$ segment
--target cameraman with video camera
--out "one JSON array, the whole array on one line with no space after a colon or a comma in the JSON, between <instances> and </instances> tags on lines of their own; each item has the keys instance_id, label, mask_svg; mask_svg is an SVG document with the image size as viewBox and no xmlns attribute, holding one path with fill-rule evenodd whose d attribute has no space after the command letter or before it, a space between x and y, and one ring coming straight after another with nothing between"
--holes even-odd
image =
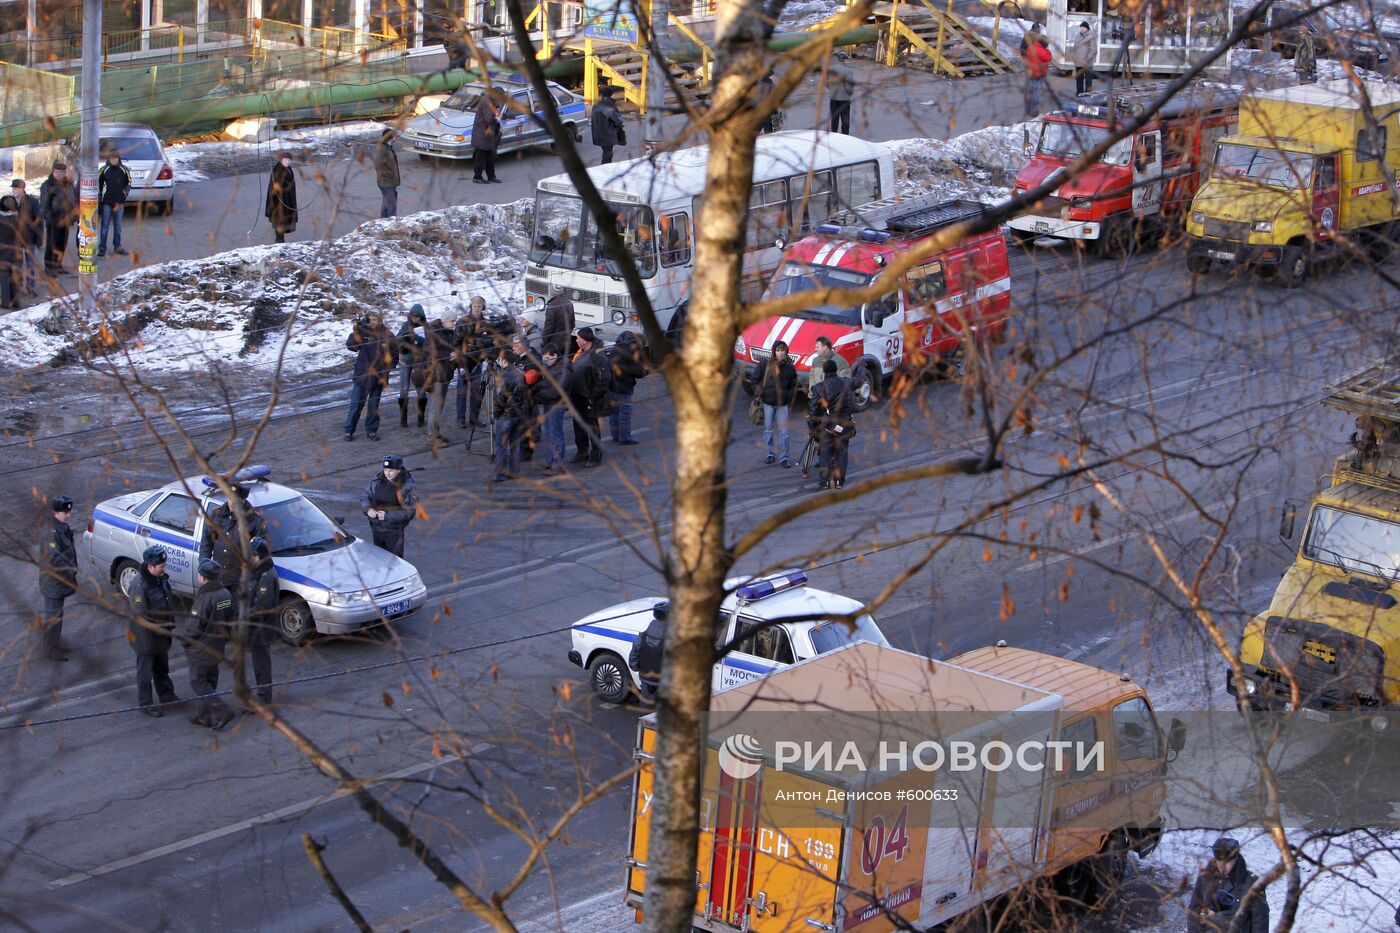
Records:
<instances>
[{"instance_id":1,"label":"cameraman with video camera","mask_svg":"<svg viewBox=\"0 0 1400 933\"><path fill-rule=\"evenodd\" d=\"M809 429L818 437L821 460L822 489L842 488L847 470L848 445L855 432L850 379L838 376L838 364L831 358L822 363L824 376L821 382L812 387L809 403L808 418Z\"/></svg>"}]
</instances>

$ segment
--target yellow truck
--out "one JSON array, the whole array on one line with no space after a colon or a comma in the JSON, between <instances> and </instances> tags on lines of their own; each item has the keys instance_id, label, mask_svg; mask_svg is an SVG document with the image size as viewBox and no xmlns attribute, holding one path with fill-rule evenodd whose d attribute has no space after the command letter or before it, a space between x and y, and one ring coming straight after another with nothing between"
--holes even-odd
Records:
<instances>
[{"instance_id":1,"label":"yellow truck","mask_svg":"<svg viewBox=\"0 0 1400 933\"><path fill-rule=\"evenodd\" d=\"M704 776L693 924L698 931L770 933L883 933L913 925L922 930L997 904L1025 885L1038 885L1081 903L1095 904L1109 897L1126 870L1129 850L1149 855L1160 839L1168 763L1185 744L1185 726L1175 719L1164 732L1143 689L1124 676L1037 652L998 645L939 661L862 641L712 696ZM639 722L625 899L643 920L653 784L654 716Z\"/></svg>"},{"instance_id":2,"label":"yellow truck","mask_svg":"<svg viewBox=\"0 0 1400 933\"><path fill-rule=\"evenodd\" d=\"M1306 278L1313 264L1337 254L1344 240L1366 250L1377 260L1387 257L1399 229L1396 193L1390 189L1400 168L1400 128L1396 104L1400 104L1400 87L1375 81L1353 82L1343 79L1255 92L1241 100L1238 133L1218 139L1208 181L1195 193L1187 223L1189 270L1204 274L1214 262L1272 268L1283 286L1295 287Z\"/></svg>"},{"instance_id":3,"label":"yellow truck","mask_svg":"<svg viewBox=\"0 0 1400 933\"><path fill-rule=\"evenodd\" d=\"M1254 617L1245 627L1239 651L1244 683L1227 671L1227 691L1238 697L1242 692L1254 709L1283 709L1292 704L1311 719L1327 720L1334 712L1363 712L1400 706L1400 527L1400 365L1380 363L1354 374L1329 390L1326 405L1356 417L1351 452L1335 461L1329 487L1314 495L1294 561L1282 577L1267 610ZM1286 505L1280 523L1280 537L1292 541L1297 519L1297 506ZM1378 716L1370 721L1376 729L1386 728L1386 718Z\"/></svg>"}]
</instances>

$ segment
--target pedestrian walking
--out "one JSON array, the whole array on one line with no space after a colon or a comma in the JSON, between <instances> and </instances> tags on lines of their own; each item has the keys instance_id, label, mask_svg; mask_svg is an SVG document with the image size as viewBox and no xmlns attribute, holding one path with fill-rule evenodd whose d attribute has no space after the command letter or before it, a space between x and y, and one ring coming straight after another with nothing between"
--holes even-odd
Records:
<instances>
[{"instance_id":1,"label":"pedestrian walking","mask_svg":"<svg viewBox=\"0 0 1400 933\"><path fill-rule=\"evenodd\" d=\"M120 151L110 147L105 154L106 162L98 172L98 187L100 227L97 256L105 256L107 250L109 227L111 228L113 252L117 255L128 255L122 244L122 220L131 185L130 171L121 161Z\"/></svg>"},{"instance_id":2,"label":"pedestrian walking","mask_svg":"<svg viewBox=\"0 0 1400 933\"><path fill-rule=\"evenodd\" d=\"M265 214L275 234L275 243L284 243L287 234L296 231L298 219L298 206L295 174L290 153L283 151L278 153L270 177L265 198Z\"/></svg>"},{"instance_id":3,"label":"pedestrian walking","mask_svg":"<svg viewBox=\"0 0 1400 933\"><path fill-rule=\"evenodd\" d=\"M226 588L236 592L242 586L244 569L251 566L251 558L244 542L256 537L268 538L267 521L249 502L250 490L245 484L232 483L233 496L211 511L206 521L199 551L200 562L211 561L220 566L222 574L220 581ZM242 531L239 526L240 515L243 523Z\"/></svg>"},{"instance_id":4,"label":"pedestrian walking","mask_svg":"<svg viewBox=\"0 0 1400 933\"><path fill-rule=\"evenodd\" d=\"M620 445L637 445L632 433L633 398L637 381L645 377L647 372L642 356L642 345L636 334L630 331L623 331L614 345L606 354L612 371L611 376L610 391L615 400L609 419L611 439Z\"/></svg>"},{"instance_id":5,"label":"pedestrian walking","mask_svg":"<svg viewBox=\"0 0 1400 933\"><path fill-rule=\"evenodd\" d=\"M431 322L426 326L423 350L424 359L418 370L422 377L421 389L426 399L426 428L429 441L435 456L438 445L447 446L451 443L443 433L442 426L447 390L458 363L456 333L452 324L444 317L435 322Z\"/></svg>"},{"instance_id":6,"label":"pedestrian walking","mask_svg":"<svg viewBox=\"0 0 1400 933\"><path fill-rule=\"evenodd\" d=\"M60 495L49 500L50 522L41 540L39 563L41 574L39 589L43 602L42 641L46 657L51 661L64 662L68 660L68 649L61 637L65 600L76 592L77 558L73 534L69 524L74 503L70 496Z\"/></svg>"},{"instance_id":7,"label":"pedestrian walking","mask_svg":"<svg viewBox=\"0 0 1400 933\"><path fill-rule=\"evenodd\" d=\"M761 402L764 416L763 439L766 448L765 463L771 464L778 460L784 468L791 468L789 420L790 407L796 394L797 378L795 367L789 356L787 343L780 340L773 343L770 357L763 365L756 390ZM778 447L774 447L775 437Z\"/></svg>"},{"instance_id":8,"label":"pedestrian walking","mask_svg":"<svg viewBox=\"0 0 1400 933\"><path fill-rule=\"evenodd\" d=\"M848 468L848 445L855 432L850 384L849 378L839 376L835 360L826 360L823 364L824 378L816 387L809 401L808 415L819 438L821 462L822 489L842 488Z\"/></svg>"},{"instance_id":9,"label":"pedestrian walking","mask_svg":"<svg viewBox=\"0 0 1400 933\"><path fill-rule=\"evenodd\" d=\"M69 242L70 229L77 216L79 201L76 187L69 176L67 164L57 161L40 188L40 212L45 223L46 233L44 262L46 271L53 275L68 274L69 270L63 266Z\"/></svg>"},{"instance_id":10,"label":"pedestrian walking","mask_svg":"<svg viewBox=\"0 0 1400 933\"><path fill-rule=\"evenodd\" d=\"M167 554L160 546L151 545L142 552L140 577L129 597L130 614L127 637L136 656L136 679L138 702L141 713L159 719L163 714L156 701L163 705L179 701L169 673L169 651L179 615L166 569Z\"/></svg>"},{"instance_id":11,"label":"pedestrian walking","mask_svg":"<svg viewBox=\"0 0 1400 933\"><path fill-rule=\"evenodd\" d=\"M1089 21L1081 21L1071 48L1071 61L1074 66L1077 96L1087 93L1091 90L1094 77L1093 68L1097 53L1097 43L1093 35Z\"/></svg>"},{"instance_id":12,"label":"pedestrian walking","mask_svg":"<svg viewBox=\"0 0 1400 933\"><path fill-rule=\"evenodd\" d=\"M478 184L500 182L496 176L495 165L501 130L500 117L501 95L494 88L482 97L476 108L472 132L473 164L473 181Z\"/></svg>"},{"instance_id":13,"label":"pedestrian walking","mask_svg":"<svg viewBox=\"0 0 1400 933\"><path fill-rule=\"evenodd\" d=\"M362 410L365 411L365 432L370 441L377 441L380 422L379 408L382 393L399 361L399 352L396 339L383 323L382 315L376 311L370 311L360 320L356 321L346 341L346 348L356 353L349 406L344 425L344 439L348 442L353 441Z\"/></svg>"},{"instance_id":14,"label":"pedestrian walking","mask_svg":"<svg viewBox=\"0 0 1400 933\"><path fill-rule=\"evenodd\" d=\"M426 399L415 379L416 368L422 364L424 337L417 332L421 328L426 330L426 316L422 305L416 303L410 308L405 322L401 325L397 334L397 348L399 355L400 384L398 401L400 412L400 427L407 427L410 388L414 390L417 402L418 426L423 426L426 403Z\"/></svg>"},{"instance_id":15,"label":"pedestrian walking","mask_svg":"<svg viewBox=\"0 0 1400 933\"><path fill-rule=\"evenodd\" d=\"M593 108L590 120L592 142L602 150L601 164L607 164L612 161L615 147L627 145L625 123L614 97L617 89L612 86L604 86L600 92L602 96Z\"/></svg>"},{"instance_id":16,"label":"pedestrian walking","mask_svg":"<svg viewBox=\"0 0 1400 933\"><path fill-rule=\"evenodd\" d=\"M575 339L577 349L571 361L573 375L570 385L570 399L575 411L574 434L576 454L569 462L594 466L603 462L603 452L600 446L601 431L599 413L605 403L610 380L610 368L605 356L597 345L594 331L586 326L578 329Z\"/></svg>"},{"instance_id":17,"label":"pedestrian walking","mask_svg":"<svg viewBox=\"0 0 1400 933\"><path fill-rule=\"evenodd\" d=\"M1258 878L1248 870L1237 839L1223 835L1213 843L1211 859L1198 875L1189 901L1187 933L1227 933L1245 895ZM1262 893L1251 900L1246 919L1238 928L1243 933L1269 933L1269 903Z\"/></svg>"},{"instance_id":18,"label":"pedestrian walking","mask_svg":"<svg viewBox=\"0 0 1400 933\"><path fill-rule=\"evenodd\" d=\"M850 134L850 128L852 101L856 86L855 77L848 65L849 57L845 51L837 51L834 56L834 61L828 66L828 91L831 131L835 133Z\"/></svg>"},{"instance_id":19,"label":"pedestrian walking","mask_svg":"<svg viewBox=\"0 0 1400 933\"><path fill-rule=\"evenodd\" d=\"M195 715L190 720L193 724L221 731L234 719L231 709L217 696L219 674L231 628L236 616L235 600L228 587L219 580L227 575L227 570L214 559L202 559L197 568L198 589L191 610L191 620L185 639L192 690L198 701Z\"/></svg>"},{"instance_id":20,"label":"pedestrian walking","mask_svg":"<svg viewBox=\"0 0 1400 933\"><path fill-rule=\"evenodd\" d=\"M542 331L542 346L552 344L558 350L569 346L575 326L575 312L573 302L563 294L556 294L549 298L544 307L544 321Z\"/></svg>"},{"instance_id":21,"label":"pedestrian walking","mask_svg":"<svg viewBox=\"0 0 1400 933\"><path fill-rule=\"evenodd\" d=\"M272 561L270 545L265 538L255 537L249 542L253 563L246 593L246 620L235 627L235 638L243 647L245 655L250 661L259 699L266 705L272 702L272 673L270 648L277 636L280 595L280 581Z\"/></svg>"},{"instance_id":22,"label":"pedestrian walking","mask_svg":"<svg viewBox=\"0 0 1400 933\"><path fill-rule=\"evenodd\" d=\"M37 295L37 263L38 251L43 247L45 238L44 223L40 203L38 198L26 192L26 182L22 179L13 179L11 185L11 194L17 199L21 235L23 291L25 295L33 296Z\"/></svg>"},{"instance_id":23,"label":"pedestrian walking","mask_svg":"<svg viewBox=\"0 0 1400 933\"><path fill-rule=\"evenodd\" d=\"M17 199L10 195L4 195L0 200L0 306L10 309L18 309L21 305L23 249L23 235Z\"/></svg>"},{"instance_id":24,"label":"pedestrian walking","mask_svg":"<svg viewBox=\"0 0 1400 933\"><path fill-rule=\"evenodd\" d=\"M565 461L565 447L564 422L567 412L565 401L569 396L572 373L569 362L561 353L559 346L547 341L542 351L542 364L539 378L534 387L535 396L542 412L541 418L543 439L546 449L546 462L542 472L551 473L563 470Z\"/></svg>"},{"instance_id":25,"label":"pedestrian walking","mask_svg":"<svg viewBox=\"0 0 1400 933\"><path fill-rule=\"evenodd\" d=\"M758 101L760 106L769 99L775 89L774 72L770 69L759 82L757 87ZM775 108L765 116L760 125L760 133L774 133L782 127L782 113L780 109Z\"/></svg>"},{"instance_id":26,"label":"pedestrian walking","mask_svg":"<svg viewBox=\"0 0 1400 933\"><path fill-rule=\"evenodd\" d=\"M397 190L400 184L400 173L397 155L394 145L396 134L392 129L387 129L382 133L376 149L375 158L376 183L381 194L381 207L380 218L389 218L397 215Z\"/></svg>"},{"instance_id":27,"label":"pedestrian walking","mask_svg":"<svg viewBox=\"0 0 1400 933\"><path fill-rule=\"evenodd\" d=\"M1040 115L1041 99L1046 87L1048 71L1052 56L1044 36L1037 31L1027 45L1023 58L1023 63L1026 69L1027 80L1026 87L1026 116L1031 117Z\"/></svg>"},{"instance_id":28,"label":"pedestrian walking","mask_svg":"<svg viewBox=\"0 0 1400 933\"><path fill-rule=\"evenodd\" d=\"M418 500L415 483L401 456L390 455L383 458L380 470L364 489L360 501L360 509L368 518L374 545L402 558L404 554L404 540L406 528L416 516Z\"/></svg>"},{"instance_id":29,"label":"pedestrian walking","mask_svg":"<svg viewBox=\"0 0 1400 933\"><path fill-rule=\"evenodd\" d=\"M1300 38L1294 57L1294 67L1297 80L1300 84L1306 84L1315 83L1317 78L1317 65L1315 44L1311 35L1304 33Z\"/></svg>"},{"instance_id":30,"label":"pedestrian walking","mask_svg":"<svg viewBox=\"0 0 1400 933\"><path fill-rule=\"evenodd\" d=\"M526 429L529 405L527 396L528 390L520 364L520 359L510 349L500 349L492 367L491 377L495 386L494 399L495 442L494 459L496 471L493 482L501 482L516 477L519 469L520 443Z\"/></svg>"}]
</instances>

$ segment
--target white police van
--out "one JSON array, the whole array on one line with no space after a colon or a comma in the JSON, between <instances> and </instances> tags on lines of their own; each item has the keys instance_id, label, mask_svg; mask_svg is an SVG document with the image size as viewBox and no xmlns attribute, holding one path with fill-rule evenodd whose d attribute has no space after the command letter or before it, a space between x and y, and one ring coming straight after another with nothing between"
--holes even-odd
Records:
<instances>
[{"instance_id":1,"label":"white police van","mask_svg":"<svg viewBox=\"0 0 1400 933\"><path fill-rule=\"evenodd\" d=\"M713 669L712 692L719 692L856 641L888 645L888 641L869 614L858 615L854 630L842 623L829 621L830 616L859 612L863 604L851 598L809 587L807 574L799 569L758 578L733 578L724 585L730 592L723 602L716 630L716 644L723 647L738 635L743 639ZM667 602L656 598L643 598L622 603L589 615L572 625L569 661L588 670L592 689L604 702L624 703L630 694L646 695L637 671L629 665L629 657L638 638L656 618L664 618ZM760 630L744 638L743 633L760 623L776 619L792 619Z\"/></svg>"}]
</instances>

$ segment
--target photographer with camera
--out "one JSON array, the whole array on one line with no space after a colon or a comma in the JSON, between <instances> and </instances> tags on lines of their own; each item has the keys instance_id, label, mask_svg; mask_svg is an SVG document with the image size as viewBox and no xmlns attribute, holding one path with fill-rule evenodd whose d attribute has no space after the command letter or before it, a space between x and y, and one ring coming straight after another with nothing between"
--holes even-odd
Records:
<instances>
[{"instance_id":1,"label":"photographer with camera","mask_svg":"<svg viewBox=\"0 0 1400 933\"><path fill-rule=\"evenodd\" d=\"M822 489L842 488L847 470L848 445L855 432L850 379L838 376L838 366L835 360L829 359L823 363L824 380L812 387L808 415L809 429L818 435L821 461Z\"/></svg>"},{"instance_id":2,"label":"photographer with camera","mask_svg":"<svg viewBox=\"0 0 1400 933\"><path fill-rule=\"evenodd\" d=\"M384 324L382 314L377 311L370 311L355 322L346 342L346 348L356 353L349 406L344 425L344 441L353 441L362 411L365 411L365 428L367 437L372 441L377 441L380 421L379 408L382 392L388 384L392 371L399 362L399 352L395 338Z\"/></svg>"}]
</instances>

